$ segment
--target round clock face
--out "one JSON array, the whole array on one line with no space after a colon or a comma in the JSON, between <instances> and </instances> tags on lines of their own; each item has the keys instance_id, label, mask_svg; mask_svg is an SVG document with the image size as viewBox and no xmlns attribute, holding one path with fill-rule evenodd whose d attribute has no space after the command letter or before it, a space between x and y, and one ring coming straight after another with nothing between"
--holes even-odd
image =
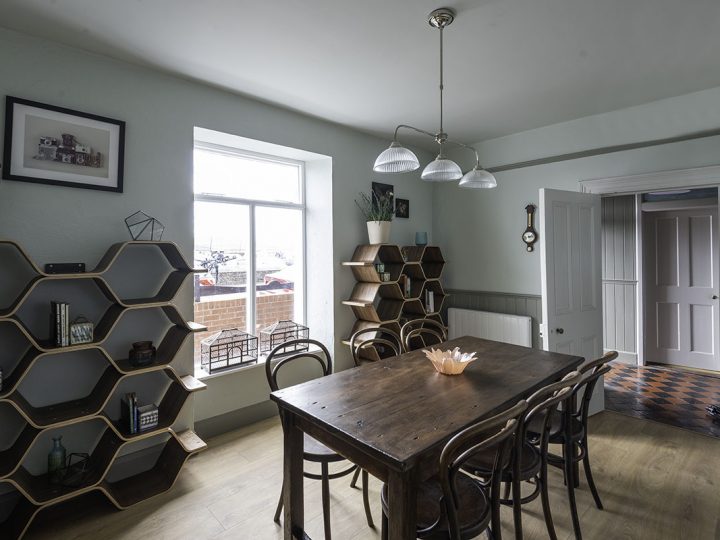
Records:
<instances>
[{"instance_id":1,"label":"round clock face","mask_svg":"<svg viewBox=\"0 0 720 540\"><path fill-rule=\"evenodd\" d=\"M534 242L536 238L536 234L532 231L527 231L525 232L524 232L522 237L525 242L528 243Z\"/></svg>"}]
</instances>

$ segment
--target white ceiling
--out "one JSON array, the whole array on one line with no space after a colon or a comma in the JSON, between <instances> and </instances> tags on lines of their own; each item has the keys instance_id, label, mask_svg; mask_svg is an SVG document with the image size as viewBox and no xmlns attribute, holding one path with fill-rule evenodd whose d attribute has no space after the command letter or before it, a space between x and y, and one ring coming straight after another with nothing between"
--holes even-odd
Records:
<instances>
[{"instance_id":1,"label":"white ceiling","mask_svg":"<svg viewBox=\"0 0 720 540\"><path fill-rule=\"evenodd\" d=\"M275 0L83 0L0 0L0 25L136 63L152 66L388 138L397 123L410 123L434 132L438 122L438 32L427 25L426 15L444 4L457 10L457 19L446 32L445 127L451 136L468 143L720 85L720 0L447 0Z\"/></svg>"}]
</instances>

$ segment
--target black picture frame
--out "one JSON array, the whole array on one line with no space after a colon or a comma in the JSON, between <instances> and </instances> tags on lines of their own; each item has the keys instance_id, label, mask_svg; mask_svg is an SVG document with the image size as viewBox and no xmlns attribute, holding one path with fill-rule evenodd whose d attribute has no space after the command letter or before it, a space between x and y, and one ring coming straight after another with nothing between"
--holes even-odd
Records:
<instances>
[{"instance_id":1,"label":"black picture frame","mask_svg":"<svg viewBox=\"0 0 720 540\"><path fill-rule=\"evenodd\" d=\"M125 121L119 120L6 95L6 109L3 156L2 179L7 180L123 193ZM77 131L93 135L93 141L103 141L98 145L82 139L76 139L76 134L70 133L74 125ZM43 133L36 143L33 138L35 129L44 129L50 133ZM37 145L37 154L29 158L30 147ZM94 168L98 170L96 175L91 174Z\"/></svg>"},{"instance_id":2,"label":"black picture frame","mask_svg":"<svg viewBox=\"0 0 720 540\"><path fill-rule=\"evenodd\" d=\"M376 182L372 182L372 194L373 206L376 206L378 201L382 200L384 198L389 198L390 204L390 208L394 208L394 187L393 185Z\"/></svg>"},{"instance_id":3,"label":"black picture frame","mask_svg":"<svg viewBox=\"0 0 720 540\"><path fill-rule=\"evenodd\" d=\"M400 218L409 218L409 200L407 199L395 198L395 217Z\"/></svg>"}]
</instances>

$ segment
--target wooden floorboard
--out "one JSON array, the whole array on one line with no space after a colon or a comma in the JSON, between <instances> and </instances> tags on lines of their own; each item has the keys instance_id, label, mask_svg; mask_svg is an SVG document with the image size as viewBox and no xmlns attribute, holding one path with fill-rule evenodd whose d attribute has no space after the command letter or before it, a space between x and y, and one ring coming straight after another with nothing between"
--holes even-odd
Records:
<instances>
[{"instance_id":1,"label":"wooden floorboard","mask_svg":"<svg viewBox=\"0 0 720 540\"><path fill-rule=\"evenodd\" d=\"M596 482L605 506L604 512L595 508L583 477L577 497L585 539L707 540L720 537L720 440L664 425L605 411L591 419L590 452ZM272 419L211 439L207 451L190 460L172 491L122 512L105 508L80 516L75 513L52 523L40 522L31 528L28 539L146 539L282 539L282 529L272 521L281 483L281 430L277 421ZM333 537L337 540L379 539L379 530L368 529L363 510L361 491L351 488L348 477L330 482ZM558 471L551 471L550 497L559 540L570 540L573 536L562 479ZM305 480L306 524L310 537L321 540L323 527L320 505L320 482ZM523 509L526 540L547 538L539 500ZM371 478L371 502L376 525L380 525L379 482ZM509 509L503 509L504 538L513 538L512 517Z\"/></svg>"}]
</instances>

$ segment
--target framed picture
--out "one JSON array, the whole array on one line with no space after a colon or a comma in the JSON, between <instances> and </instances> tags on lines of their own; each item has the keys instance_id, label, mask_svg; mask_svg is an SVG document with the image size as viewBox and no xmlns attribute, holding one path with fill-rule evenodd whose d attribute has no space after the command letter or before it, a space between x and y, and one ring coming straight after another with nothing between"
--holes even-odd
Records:
<instances>
[{"instance_id":1,"label":"framed picture","mask_svg":"<svg viewBox=\"0 0 720 540\"><path fill-rule=\"evenodd\" d=\"M373 204L375 205L379 200L386 199L390 200L390 209L394 208L393 204L394 190L394 186L392 185L381 183L376 182L372 182L372 186Z\"/></svg>"},{"instance_id":2,"label":"framed picture","mask_svg":"<svg viewBox=\"0 0 720 540\"><path fill-rule=\"evenodd\" d=\"M398 218L409 218L409 200L397 198L395 201L395 216Z\"/></svg>"},{"instance_id":3,"label":"framed picture","mask_svg":"<svg viewBox=\"0 0 720 540\"><path fill-rule=\"evenodd\" d=\"M6 96L6 122L5 126L3 179L117 192L122 193L123 189L124 134L125 122L14 97Z\"/></svg>"}]
</instances>

